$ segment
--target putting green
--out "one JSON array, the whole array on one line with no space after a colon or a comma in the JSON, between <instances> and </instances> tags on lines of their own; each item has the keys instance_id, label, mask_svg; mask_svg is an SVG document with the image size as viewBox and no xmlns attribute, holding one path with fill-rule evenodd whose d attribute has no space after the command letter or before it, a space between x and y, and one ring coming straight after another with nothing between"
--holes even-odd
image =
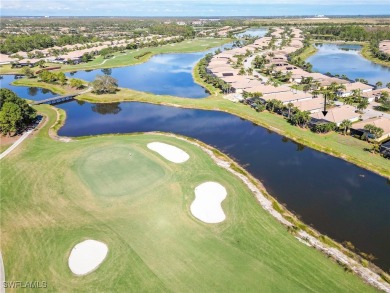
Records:
<instances>
[{"instance_id":1,"label":"putting green","mask_svg":"<svg viewBox=\"0 0 390 293\"><path fill-rule=\"evenodd\" d=\"M163 183L165 173L164 169L158 164L150 159L145 155L145 151L139 150L134 146L128 145L110 145L95 149L91 149L83 153L81 157L76 159L76 169L80 177L93 192L94 194L104 196L118 196L135 194L140 192L140 189L148 190Z\"/></svg>"},{"instance_id":2,"label":"putting green","mask_svg":"<svg viewBox=\"0 0 390 293\"><path fill-rule=\"evenodd\" d=\"M38 134L26 140L23 145L1 161L0 209L1 221L1 247L7 280L19 280L23 281L44 280L48 285L48 292L335 292L376 292L356 276L346 272L342 268L319 252L299 242L279 223L262 209L247 187L237 178L227 171L217 166L205 152L190 143L167 136L147 134L104 136L79 139L70 143L55 142L46 135L56 116L55 112L47 105L38 106L51 119ZM205 224L191 215L190 207L195 197L194 188L207 180L217 182L226 188L228 196L221 204L227 219L220 224ZM82 277L73 275L68 266L68 258L72 248L86 239L94 239L105 243L109 248L108 255L96 271ZM147 148L147 143L158 141L175 146L188 153L191 159L184 164L171 164Z\"/></svg>"}]
</instances>

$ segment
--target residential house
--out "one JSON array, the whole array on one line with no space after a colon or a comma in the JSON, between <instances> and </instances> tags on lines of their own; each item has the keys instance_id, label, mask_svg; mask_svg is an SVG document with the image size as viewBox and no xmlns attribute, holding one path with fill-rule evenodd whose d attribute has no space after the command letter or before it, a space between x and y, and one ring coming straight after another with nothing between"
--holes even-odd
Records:
<instances>
[{"instance_id":1,"label":"residential house","mask_svg":"<svg viewBox=\"0 0 390 293\"><path fill-rule=\"evenodd\" d=\"M373 90L373 86L368 85L360 82L353 82L355 83L351 83L345 84L345 90L343 89L338 92L338 95L342 97L347 97L352 95L354 90L359 90L359 89L364 93L368 92Z\"/></svg>"},{"instance_id":2,"label":"residential house","mask_svg":"<svg viewBox=\"0 0 390 293\"><path fill-rule=\"evenodd\" d=\"M329 109L328 108L328 112L326 116L323 115L322 111L317 112L310 115L312 119L311 123L315 123L332 122L339 126L343 120L348 120L352 122L355 122L359 120L359 113L356 113L355 107L350 106L346 105L342 105L342 106Z\"/></svg>"},{"instance_id":3,"label":"residential house","mask_svg":"<svg viewBox=\"0 0 390 293\"><path fill-rule=\"evenodd\" d=\"M375 140L379 141L383 141L390 138L390 119L385 117L379 117L377 118L371 118L367 120L356 123L353 124L351 128L351 134L354 135L362 136L363 134L368 132L363 128L367 125L370 124L380 128L384 130L383 135ZM370 137L369 133L368 136Z\"/></svg>"}]
</instances>

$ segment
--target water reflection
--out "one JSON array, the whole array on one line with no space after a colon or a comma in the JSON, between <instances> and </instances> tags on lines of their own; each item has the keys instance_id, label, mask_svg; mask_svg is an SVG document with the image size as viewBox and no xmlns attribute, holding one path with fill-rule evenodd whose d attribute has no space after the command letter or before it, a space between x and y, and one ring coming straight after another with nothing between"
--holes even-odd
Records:
<instances>
[{"instance_id":1,"label":"water reflection","mask_svg":"<svg viewBox=\"0 0 390 293\"><path fill-rule=\"evenodd\" d=\"M325 43L315 45L318 50L313 56L309 57L307 61L313 65L313 71L324 73L324 74L328 72L332 74L345 75L350 79L354 80L357 78L362 78L366 80L371 84L374 84L380 80L383 84L390 82L390 68L376 64L366 59L360 55L360 53L362 46L354 44L331 44Z\"/></svg>"},{"instance_id":2,"label":"water reflection","mask_svg":"<svg viewBox=\"0 0 390 293\"><path fill-rule=\"evenodd\" d=\"M3 75L1 79L0 80L0 84L1 88L7 88L13 91L19 96L26 99L33 100L41 100L53 97L55 96L55 94L49 90L35 87L31 87L15 86L10 84L17 79L16 75Z\"/></svg>"}]
</instances>

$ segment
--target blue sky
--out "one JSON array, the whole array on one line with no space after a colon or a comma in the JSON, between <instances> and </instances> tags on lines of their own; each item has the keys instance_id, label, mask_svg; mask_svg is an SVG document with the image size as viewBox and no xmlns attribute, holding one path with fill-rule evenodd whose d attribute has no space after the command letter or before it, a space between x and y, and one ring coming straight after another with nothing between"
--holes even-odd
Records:
<instances>
[{"instance_id":1,"label":"blue sky","mask_svg":"<svg viewBox=\"0 0 390 293\"><path fill-rule=\"evenodd\" d=\"M377 15L390 14L390 0L286 0L184 0L180 1L164 0L145 0L139 1L125 0L25 0L0 0L1 10L1 15L6 16L15 16L20 15L29 16L36 15L59 16L273 16L296 15L314 15L318 14L331 15Z\"/></svg>"}]
</instances>

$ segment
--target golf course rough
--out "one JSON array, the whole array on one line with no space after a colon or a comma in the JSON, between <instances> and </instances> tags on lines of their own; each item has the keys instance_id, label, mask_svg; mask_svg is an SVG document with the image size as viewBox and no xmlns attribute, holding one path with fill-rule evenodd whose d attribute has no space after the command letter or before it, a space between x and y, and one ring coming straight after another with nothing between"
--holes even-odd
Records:
<instances>
[{"instance_id":1,"label":"golf course rough","mask_svg":"<svg viewBox=\"0 0 390 293\"><path fill-rule=\"evenodd\" d=\"M25 141L22 146L1 161L2 178L0 186L1 202L1 246L7 280L24 280L26 275L32 280L46 280L49 292L142 292L369 292L377 292L369 286L318 251L299 242L259 204L249 189L239 178L215 164L211 157L200 148L186 141L173 137L155 134L116 135L82 138L66 143L53 140L47 135L49 127L55 122L56 113L50 106L45 105L37 107L51 119L36 134ZM194 189L203 182L217 182L226 189L227 195L221 204L226 217L224 221L214 225L203 224L193 218L190 207L195 198ZM108 255L97 269L82 277L75 275L69 268L68 259L71 248L87 237L103 243L109 248ZM191 159L182 164L175 164L161 158L147 148L147 144L156 141L175 146L186 152Z\"/></svg>"}]
</instances>

